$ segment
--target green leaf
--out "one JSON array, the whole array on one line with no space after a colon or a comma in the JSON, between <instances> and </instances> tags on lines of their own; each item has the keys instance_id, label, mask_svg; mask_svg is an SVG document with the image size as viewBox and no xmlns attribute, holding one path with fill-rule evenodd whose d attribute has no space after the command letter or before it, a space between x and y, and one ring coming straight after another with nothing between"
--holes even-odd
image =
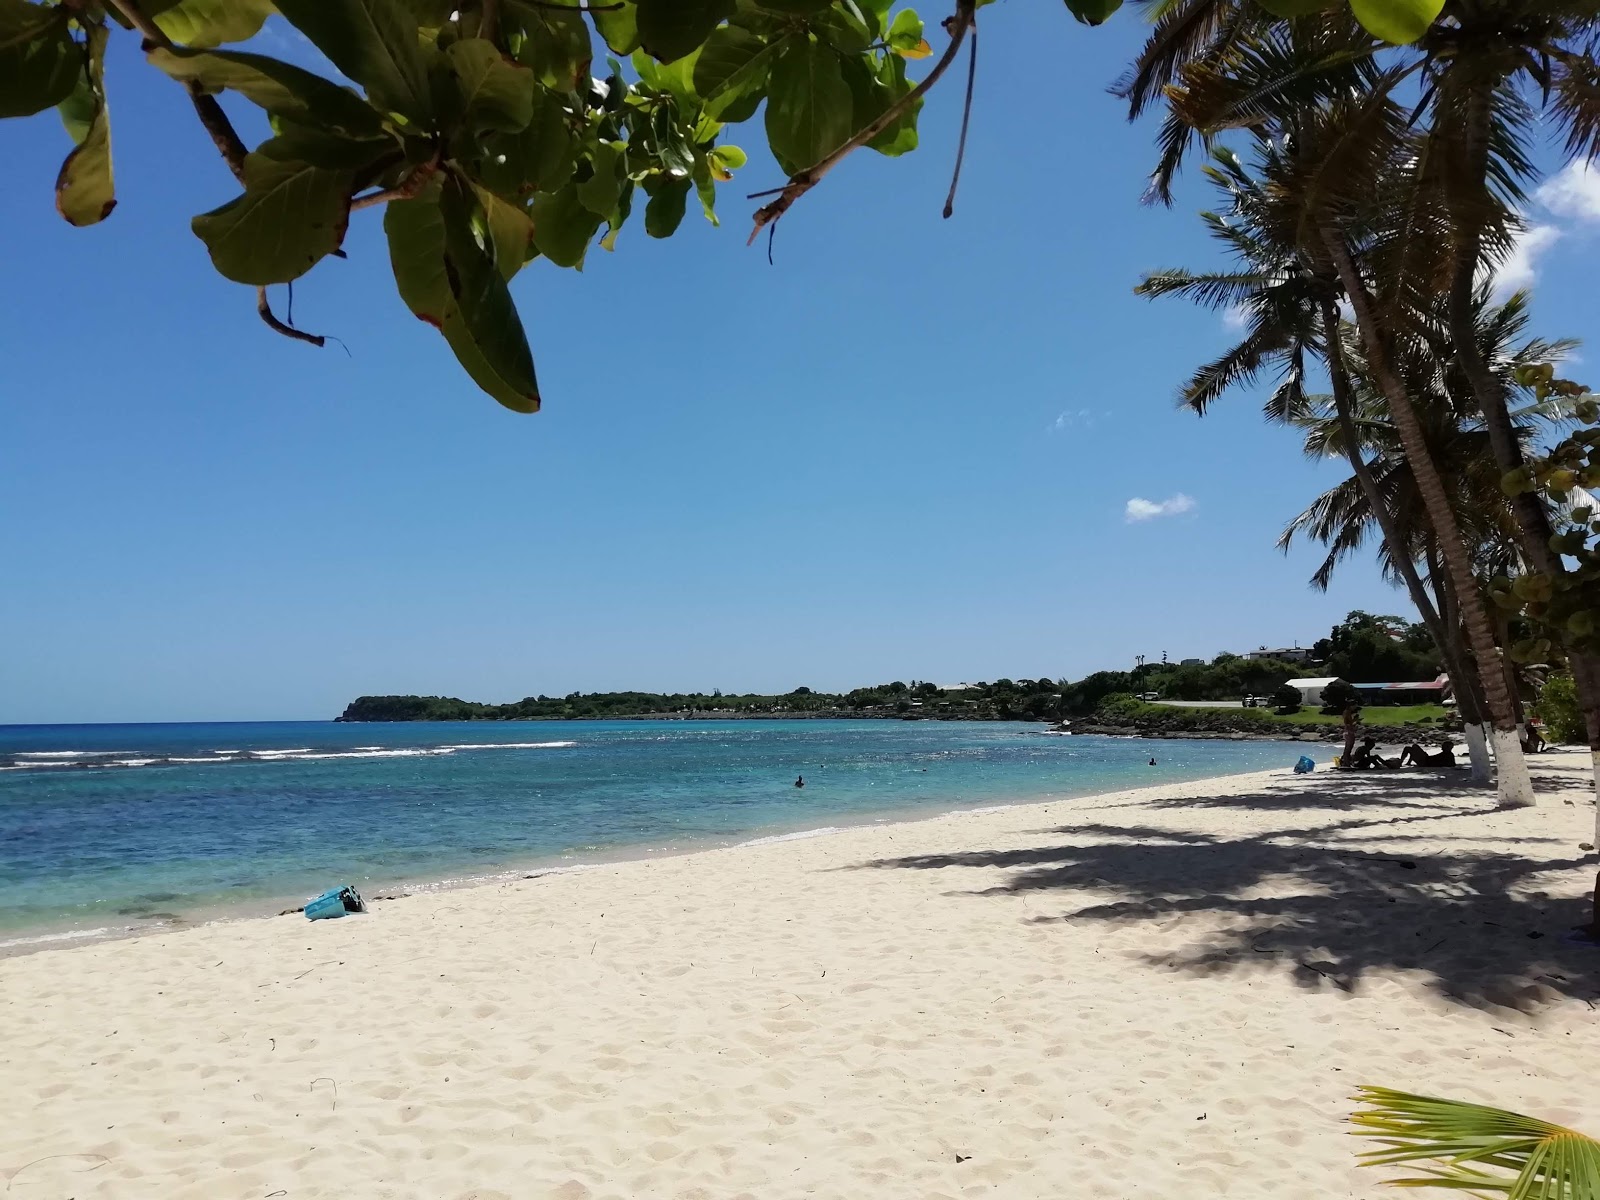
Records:
<instances>
[{"instance_id":1,"label":"green leaf","mask_svg":"<svg viewBox=\"0 0 1600 1200\"><path fill-rule=\"evenodd\" d=\"M524 33L516 57L532 70L539 82L559 92L580 91L587 87L591 75L592 45L588 29L578 9L564 11L508 0L505 19L515 20Z\"/></svg>"},{"instance_id":2,"label":"green leaf","mask_svg":"<svg viewBox=\"0 0 1600 1200\"><path fill-rule=\"evenodd\" d=\"M801 15L809 15L819 13L831 6L833 0L756 0L761 7L770 11Z\"/></svg>"},{"instance_id":3,"label":"green leaf","mask_svg":"<svg viewBox=\"0 0 1600 1200\"><path fill-rule=\"evenodd\" d=\"M404 171L417 164L413 159L397 157L405 152L393 135L383 134L366 138L354 138L323 126L283 118L276 121L277 135L273 140L274 157L300 161L319 167L347 170L359 174L382 159L389 158L395 168ZM362 178L363 186L372 181Z\"/></svg>"},{"instance_id":4,"label":"green leaf","mask_svg":"<svg viewBox=\"0 0 1600 1200\"><path fill-rule=\"evenodd\" d=\"M447 53L461 86L467 122L475 130L519 131L527 126L533 115L535 82L528 69L508 62L492 42L479 38L468 38L451 44Z\"/></svg>"},{"instance_id":5,"label":"green leaf","mask_svg":"<svg viewBox=\"0 0 1600 1200\"><path fill-rule=\"evenodd\" d=\"M808 29L822 41L831 46L841 54L850 55L863 53L871 47L875 39L872 31L863 15L852 6L848 7L835 6L827 9L806 24Z\"/></svg>"},{"instance_id":6,"label":"green leaf","mask_svg":"<svg viewBox=\"0 0 1600 1200\"><path fill-rule=\"evenodd\" d=\"M513 197L530 195L536 191L556 191L571 177L575 163L575 145L561 98L539 86L533 94L533 115L526 129L514 134L489 135L482 139L485 155L478 165L476 175L481 182L503 195Z\"/></svg>"},{"instance_id":7,"label":"green leaf","mask_svg":"<svg viewBox=\"0 0 1600 1200\"><path fill-rule=\"evenodd\" d=\"M886 156L896 157L916 149L919 141L917 123L925 99L919 98L876 136L867 143L868 147ZM896 55L886 55L878 66L877 79L892 104L908 94L915 87L908 78L904 58Z\"/></svg>"},{"instance_id":8,"label":"green leaf","mask_svg":"<svg viewBox=\"0 0 1600 1200\"><path fill-rule=\"evenodd\" d=\"M635 185L629 179L625 184L619 197L616 212L608 218L608 228L606 233L600 240L601 247L609 252L614 251L617 238L624 224L631 213L632 201Z\"/></svg>"},{"instance_id":9,"label":"green leaf","mask_svg":"<svg viewBox=\"0 0 1600 1200\"><path fill-rule=\"evenodd\" d=\"M805 36L789 42L775 59L771 71L765 121L769 144L782 169L790 175L813 165L844 143L852 134L852 96L842 72L839 56Z\"/></svg>"},{"instance_id":10,"label":"green leaf","mask_svg":"<svg viewBox=\"0 0 1600 1200\"><path fill-rule=\"evenodd\" d=\"M480 387L507 408L524 413L536 412L541 404L533 361L521 320L502 275L488 251L478 242L472 227L476 201L469 187L453 177L445 181L440 208L444 222L445 272L452 303L447 307L442 332L468 373Z\"/></svg>"},{"instance_id":11,"label":"green leaf","mask_svg":"<svg viewBox=\"0 0 1600 1200\"><path fill-rule=\"evenodd\" d=\"M585 208L599 217L608 218L615 212L625 178L625 147L622 143L601 141L597 143L591 154L593 173L590 178L577 185L578 198Z\"/></svg>"},{"instance_id":12,"label":"green leaf","mask_svg":"<svg viewBox=\"0 0 1600 1200\"><path fill-rule=\"evenodd\" d=\"M651 132L655 150L665 170L675 177L687 177L692 170L694 165L694 150L685 132L678 122L678 113L674 105L664 105L656 109L651 120Z\"/></svg>"},{"instance_id":13,"label":"green leaf","mask_svg":"<svg viewBox=\"0 0 1600 1200\"><path fill-rule=\"evenodd\" d=\"M735 11L735 0L637 0L637 18L640 44L645 51L661 62L671 62L688 54L705 42L715 28Z\"/></svg>"},{"instance_id":14,"label":"green leaf","mask_svg":"<svg viewBox=\"0 0 1600 1200\"><path fill-rule=\"evenodd\" d=\"M535 197L532 209L536 245L540 252L559 266L581 269L588 246L598 230L601 218L586 208L577 197L577 185L570 183L554 193L541 193Z\"/></svg>"},{"instance_id":15,"label":"green leaf","mask_svg":"<svg viewBox=\"0 0 1600 1200\"><path fill-rule=\"evenodd\" d=\"M192 219L193 231L205 242L218 272L240 283L260 285L288 282L306 273L317 261L340 246L347 226L353 177L351 171L326 168L276 156L274 141L268 141L245 160L246 188L244 194L224 206Z\"/></svg>"},{"instance_id":16,"label":"green leaf","mask_svg":"<svg viewBox=\"0 0 1600 1200\"><path fill-rule=\"evenodd\" d=\"M617 55L629 55L639 47L639 39L637 6L631 0L625 0L621 9L609 11L593 11L591 17L597 30L609 49Z\"/></svg>"},{"instance_id":17,"label":"green leaf","mask_svg":"<svg viewBox=\"0 0 1600 1200\"><path fill-rule=\"evenodd\" d=\"M704 216L715 227L720 226L720 222L715 213L716 191L714 169L708 156L698 161L692 176L695 189L700 200Z\"/></svg>"},{"instance_id":18,"label":"green leaf","mask_svg":"<svg viewBox=\"0 0 1600 1200\"><path fill-rule=\"evenodd\" d=\"M72 93L85 68L84 54L69 34L67 10L24 0L0 0L0 118L27 116L62 103Z\"/></svg>"},{"instance_id":19,"label":"green leaf","mask_svg":"<svg viewBox=\"0 0 1600 1200\"><path fill-rule=\"evenodd\" d=\"M519 412L537 411L537 387L525 336L501 277L473 235L471 205L459 194L450 198L452 229L447 228L444 191L436 184L415 199L388 203L383 221L399 295L416 316L439 329L470 377L499 402Z\"/></svg>"},{"instance_id":20,"label":"green leaf","mask_svg":"<svg viewBox=\"0 0 1600 1200\"><path fill-rule=\"evenodd\" d=\"M525 209L502 198L486 188L473 184L476 198L483 212L496 267L508 282L535 254L533 222Z\"/></svg>"},{"instance_id":21,"label":"green leaf","mask_svg":"<svg viewBox=\"0 0 1600 1200\"><path fill-rule=\"evenodd\" d=\"M903 9L895 16L885 39L890 48L902 53L915 51L923 44L924 34L924 23L913 9Z\"/></svg>"},{"instance_id":22,"label":"green leaf","mask_svg":"<svg viewBox=\"0 0 1600 1200\"><path fill-rule=\"evenodd\" d=\"M72 96L62 104L63 118L70 132L81 127L82 134L73 133L78 144L64 160L56 182L56 207L61 216L76 227L98 223L108 215L116 205L111 157L109 116L103 86L103 64L108 31L103 24L91 25L88 32L88 66Z\"/></svg>"},{"instance_id":23,"label":"green leaf","mask_svg":"<svg viewBox=\"0 0 1600 1200\"><path fill-rule=\"evenodd\" d=\"M727 115L742 101L753 97L757 102L767 82L771 62L784 39L770 43L738 26L730 25L718 29L711 35L700 52L694 69L693 84L707 114L718 120L744 119ZM754 112L753 104L746 117Z\"/></svg>"},{"instance_id":24,"label":"green leaf","mask_svg":"<svg viewBox=\"0 0 1600 1200\"><path fill-rule=\"evenodd\" d=\"M378 135L383 129L383 117L353 91L316 74L271 57L247 52L173 50L157 47L150 50L147 60L176 80L197 82L207 94L231 89L274 116L325 126L359 137Z\"/></svg>"},{"instance_id":25,"label":"green leaf","mask_svg":"<svg viewBox=\"0 0 1600 1200\"><path fill-rule=\"evenodd\" d=\"M744 167L748 160L747 154L739 146L727 144L716 147L709 153L708 158L713 165L729 172Z\"/></svg>"},{"instance_id":26,"label":"green leaf","mask_svg":"<svg viewBox=\"0 0 1600 1200\"><path fill-rule=\"evenodd\" d=\"M439 205L440 188L435 183L414 199L392 201L385 206L384 226L389 246L391 265L402 300L418 318L441 330L451 300L444 264L444 227Z\"/></svg>"},{"instance_id":27,"label":"green leaf","mask_svg":"<svg viewBox=\"0 0 1600 1200\"><path fill-rule=\"evenodd\" d=\"M1067 6L1077 20L1088 25L1095 26L1102 24L1121 7L1122 0L1066 0ZM1380 0L1386 4L1389 0Z\"/></svg>"},{"instance_id":28,"label":"green leaf","mask_svg":"<svg viewBox=\"0 0 1600 1200\"><path fill-rule=\"evenodd\" d=\"M1351 0L1351 8L1359 22L1372 34L1391 44L1407 44L1420 39L1443 9L1443 0Z\"/></svg>"},{"instance_id":29,"label":"green leaf","mask_svg":"<svg viewBox=\"0 0 1600 1200\"><path fill-rule=\"evenodd\" d=\"M427 124L431 115L430 92L416 18L399 0L277 0L278 10L316 45L341 72L364 87L372 103L382 110L396 112L416 123Z\"/></svg>"},{"instance_id":30,"label":"green leaf","mask_svg":"<svg viewBox=\"0 0 1600 1200\"><path fill-rule=\"evenodd\" d=\"M175 4L149 13L157 26L173 40L183 46L198 49L212 48L226 43L244 41L259 33L266 18L275 11L270 0L180 0Z\"/></svg>"},{"instance_id":31,"label":"green leaf","mask_svg":"<svg viewBox=\"0 0 1600 1200\"><path fill-rule=\"evenodd\" d=\"M692 185L689 178L667 178L645 187L650 196L645 212L645 230L649 236L660 239L670 237L680 225L685 214L687 198Z\"/></svg>"}]
</instances>

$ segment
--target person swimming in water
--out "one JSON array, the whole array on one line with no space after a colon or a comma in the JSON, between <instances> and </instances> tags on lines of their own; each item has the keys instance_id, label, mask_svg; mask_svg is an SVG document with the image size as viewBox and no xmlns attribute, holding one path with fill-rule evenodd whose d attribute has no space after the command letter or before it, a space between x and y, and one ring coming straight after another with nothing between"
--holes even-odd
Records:
<instances>
[{"instance_id":1,"label":"person swimming in water","mask_svg":"<svg viewBox=\"0 0 1600 1200\"><path fill-rule=\"evenodd\" d=\"M802 774L795 779L794 787L799 788L803 788L805 784Z\"/></svg>"},{"instance_id":2,"label":"person swimming in water","mask_svg":"<svg viewBox=\"0 0 1600 1200\"><path fill-rule=\"evenodd\" d=\"M1155 757L1150 757L1148 765L1153 766L1157 765L1157 761Z\"/></svg>"}]
</instances>

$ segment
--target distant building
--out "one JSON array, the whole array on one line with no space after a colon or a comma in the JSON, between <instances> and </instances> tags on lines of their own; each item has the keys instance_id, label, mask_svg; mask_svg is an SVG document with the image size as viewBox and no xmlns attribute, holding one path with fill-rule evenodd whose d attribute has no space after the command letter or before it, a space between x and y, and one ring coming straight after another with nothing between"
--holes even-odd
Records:
<instances>
[{"instance_id":1,"label":"distant building","mask_svg":"<svg viewBox=\"0 0 1600 1200\"><path fill-rule=\"evenodd\" d=\"M1320 706L1322 702L1323 692L1330 685L1337 681L1339 677L1319 677L1315 678L1293 678L1286 681L1288 686L1295 688L1300 693L1302 706Z\"/></svg>"},{"instance_id":2,"label":"distant building","mask_svg":"<svg viewBox=\"0 0 1600 1200\"><path fill-rule=\"evenodd\" d=\"M1249 660L1278 659L1293 662L1308 662L1312 660L1312 650L1297 647L1287 648L1268 648L1264 646L1256 650L1247 652L1242 656Z\"/></svg>"},{"instance_id":3,"label":"distant building","mask_svg":"<svg viewBox=\"0 0 1600 1200\"><path fill-rule=\"evenodd\" d=\"M1446 675L1442 674L1432 681L1353 683L1363 703L1378 705L1440 704L1450 695L1450 682Z\"/></svg>"},{"instance_id":4,"label":"distant building","mask_svg":"<svg viewBox=\"0 0 1600 1200\"><path fill-rule=\"evenodd\" d=\"M1181 660L1180 665L1185 667L1192 666L1201 666L1205 665L1205 660L1201 658L1196 658L1192 657Z\"/></svg>"}]
</instances>

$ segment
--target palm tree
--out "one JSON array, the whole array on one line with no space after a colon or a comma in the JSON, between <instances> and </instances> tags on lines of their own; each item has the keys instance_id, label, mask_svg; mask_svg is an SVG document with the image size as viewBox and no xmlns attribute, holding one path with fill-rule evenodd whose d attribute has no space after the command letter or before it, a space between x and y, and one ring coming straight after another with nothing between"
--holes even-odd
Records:
<instances>
[{"instance_id":1,"label":"palm tree","mask_svg":"<svg viewBox=\"0 0 1600 1200\"><path fill-rule=\"evenodd\" d=\"M1481 272L1497 263L1513 243L1522 188L1534 173L1526 151L1540 108L1565 135L1568 155L1592 160L1600 150L1600 7L1591 0L1446 0L1440 18L1414 47L1388 48L1367 37L1342 8L1285 21L1272 18L1250 0L1157 0L1155 28L1121 89L1134 117L1158 95L1169 97L1150 195L1170 203L1172 180L1189 146L1231 127L1280 121L1308 97L1334 95L1354 67L1383 104L1397 107L1400 85L1414 85L1406 127L1420 131L1406 152L1390 164L1406 185L1392 189L1385 207L1392 218L1361 255L1339 232L1351 214L1333 205L1322 239L1347 288L1380 380L1393 404L1383 338L1428 296L1446 299L1450 350L1481 414L1496 464L1506 473L1524 464L1498 374L1470 337L1472 295ZM1530 493L1514 498L1513 511L1523 552L1534 571L1559 576L1567 569L1550 545L1552 518L1541 497ZM1600 762L1600 656L1568 642L1592 749ZM1338 102L1347 114L1376 115L1347 90ZM1448 565L1459 567L1459 555L1446 545ZM1346 39L1342 48L1328 39L1330 28ZM1299 54L1284 55L1285 44L1299 46Z\"/></svg>"},{"instance_id":2,"label":"palm tree","mask_svg":"<svg viewBox=\"0 0 1600 1200\"><path fill-rule=\"evenodd\" d=\"M1250 126L1285 148L1269 189L1280 221L1310 273L1335 277L1355 317L1370 375L1385 399L1437 540L1440 557L1460 603L1461 620L1482 684L1500 767L1498 785L1502 805L1519 806L1535 803L1490 616L1473 574L1470 547L1449 501L1449 489L1428 452L1425 428L1398 366L1432 306L1431 280L1450 260L1448 213L1436 197L1407 185L1423 139L1398 99L1400 85L1420 69L1419 61L1378 61L1370 38L1342 10L1270 25L1245 43L1226 44L1212 60L1191 59L1166 91L1170 117L1207 138L1229 127ZM1177 167L1166 154L1160 171Z\"/></svg>"},{"instance_id":3,"label":"palm tree","mask_svg":"<svg viewBox=\"0 0 1600 1200\"><path fill-rule=\"evenodd\" d=\"M1270 419L1305 408L1306 360L1322 357L1332 384L1335 416L1346 432L1338 442L1350 463L1367 511L1381 527L1391 562L1435 640L1463 704L1463 716L1482 718L1479 675L1435 605L1417 567L1411 539L1362 455L1362 441L1354 425L1352 386L1337 311L1342 286L1323 263L1310 259L1298 242L1299 211L1284 202L1280 180L1294 170L1291 140L1257 138L1254 173L1230 150L1217 150L1205 173L1229 200L1227 215L1203 214L1209 229L1239 263L1240 270L1202 274L1169 270L1149 274L1137 290L1148 296L1180 295L1211 307L1240 306L1246 315L1246 336L1235 346L1197 371L1181 393L1182 401L1200 414L1226 389L1252 380L1268 367L1277 370L1279 381L1266 407ZM1476 775L1486 779L1487 769L1478 738L1470 738ZM1515 715L1506 692L1501 721L1515 731ZM1502 679L1499 654L1492 657L1496 679ZM1474 581L1473 599L1483 606ZM1509 782L1517 782L1513 763Z\"/></svg>"},{"instance_id":4,"label":"palm tree","mask_svg":"<svg viewBox=\"0 0 1600 1200\"><path fill-rule=\"evenodd\" d=\"M1279 543L1286 550L1297 536L1310 536L1330 549L1312 580L1313 586L1326 588L1339 561L1363 547L1373 523L1387 510L1405 533L1404 553L1396 555L1393 539L1386 537L1380 554L1387 574L1399 576L1408 560L1425 563L1447 636L1462 656L1457 602L1421 505L1415 482L1384 403L1367 378L1351 329L1343 329L1345 362L1355 364L1350 379L1354 392L1354 411L1347 416L1330 396L1308 396L1274 416L1305 434L1305 451L1311 458L1350 457L1352 434L1360 440L1358 451L1385 502L1374 512L1371 487L1355 476L1327 490L1288 525ZM1453 502L1465 533L1475 544L1476 573L1480 581L1521 570L1516 530L1480 417L1452 371L1441 368L1438 358L1425 351L1411 354L1404 367L1409 390L1424 403L1431 452L1456 490ZM1527 293L1518 293L1501 305L1491 305L1486 289L1475 296L1475 332L1487 358L1503 364L1514 388L1514 373L1520 365L1558 361L1571 353L1577 343L1524 337L1529 322ZM1570 403L1529 401L1512 413L1519 443L1532 441L1541 424L1570 419ZM1475 700L1457 679L1456 691L1469 728ZM1515 700L1519 684L1506 660L1507 683ZM1496 641L1503 647L1509 644L1502 613Z\"/></svg>"}]
</instances>

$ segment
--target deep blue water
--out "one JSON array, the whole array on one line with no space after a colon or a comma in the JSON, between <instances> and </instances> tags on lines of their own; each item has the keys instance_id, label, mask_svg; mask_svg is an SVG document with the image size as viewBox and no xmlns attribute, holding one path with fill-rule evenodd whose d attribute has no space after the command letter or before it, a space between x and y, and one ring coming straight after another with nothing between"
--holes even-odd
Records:
<instances>
[{"instance_id":1,"label":"deep blue water","mask_svg":"<svg viewBox=\"0 0 1600 1200\"><path fill-rule=\"evenodd\" d=\"M1199 778L1292 764L1301 748L1283 743L1138 740L1049 735L1041 725L875 721L368 723L307 723L0 726L0 945L23 934L145 925L229 909L266 912L343 881L364 888L493 872L498 869L670 852L828 826Z\"/></svg>"}]
</instances>

